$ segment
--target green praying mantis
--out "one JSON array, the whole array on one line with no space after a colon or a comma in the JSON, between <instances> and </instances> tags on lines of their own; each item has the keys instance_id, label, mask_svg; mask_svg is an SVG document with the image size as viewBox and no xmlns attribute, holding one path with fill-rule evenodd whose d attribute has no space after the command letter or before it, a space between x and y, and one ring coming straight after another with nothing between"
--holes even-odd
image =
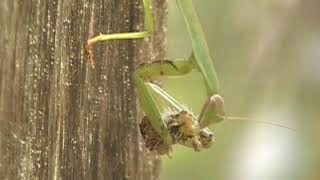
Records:
<instances>
[{"instance_id":1,"label":"green praying mantis","mask_svg":"<svg viewBox=\"0 0 320 180\"><path fill-rule=\"evenodd\" d=\"M191 0L176 0L184 19L192 44L192 52L189 58L183 58L171 60L161 60L148 64L144 64L137 68L133 75L133 82L137 90L138 97L146 116L142 121L140 125L141 132L146 142L146 146L151 150L155 150L161 154L167 154L173 144L178 143L193 148L198 151L204 148L209 148L213 140L213 133L208 127L209 125L220 122L227 119L232 119L233 117L226 116L224 109L224 100L219 94L219 81L212 61L204 34ZM159 76L184 76L192 71L196 71L200 72L205 82L207 98L203 106L200 114L196 115L182 104L160 87L150 81L151 78ZM149 0L142 0L144 11L145 31L139 32L134 32L110 34L101 34L88 40L87 43L87 49L90 63L93 62L91 49L93 43L110 40L131 39L145 38L151 35L154 31L153 19L149 4ZM173 109L165 113L162 113L153 94L154 93L167 103Z\"/></svg>"}]
</instances>

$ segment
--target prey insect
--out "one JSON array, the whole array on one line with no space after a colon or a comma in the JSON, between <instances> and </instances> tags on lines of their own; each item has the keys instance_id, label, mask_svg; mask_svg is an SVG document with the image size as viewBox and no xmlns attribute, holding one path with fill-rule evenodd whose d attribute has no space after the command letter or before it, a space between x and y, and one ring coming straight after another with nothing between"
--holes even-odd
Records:
<instances>
[{"instance_id":1,"label":"prey insect","mask_svg":"<svg viewBox=\"0 0 320 180\"><path fill-rule=\"evenodd\" d=\"M148 64L141 65L133 74L133 82L137 90L139 100L146 115L143 119L140 125L140 129L148 149L152 151L156 151L160 154L167 154L171 148L172 145L178 143L192 148L197 151L205 148L209 148L213 140L213 132L207 127L211 124L216 123L232 118L225 115L224 106L224 100L219 94L219 82L209 51L205 37L191 0L176 0L184 19L192 44L192 54L187 58L183 58L170 60L161 60ZM192 71L196 71L200 72L205 82L207 98L199 115L195 115L183 105L161 88L148 80L158 76L184 76ZM89 63L93 63L92 49L92 45L97 42L112 40L144 38L151 35L154 31L153 19L149 5L149 0L142 0L144 11L145 31L139 32L134 32L110 34L101 34L88 40L86 48L87 48ZM153 95L154 93L167 103L172 109L162 112Z\"/></svg>"}]
</instances>

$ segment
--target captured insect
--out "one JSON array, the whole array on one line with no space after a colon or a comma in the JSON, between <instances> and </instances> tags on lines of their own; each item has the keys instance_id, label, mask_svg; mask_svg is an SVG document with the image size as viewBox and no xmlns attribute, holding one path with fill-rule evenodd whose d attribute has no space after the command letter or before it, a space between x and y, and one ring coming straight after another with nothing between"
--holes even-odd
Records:
<instances>
[{"instance_id":1,"label":"captured insect","mask_svg":"<svg viewBox=\"0 0 320 180\"><path fill-rule=\"evenodd\" d=\"M140 130L147 147L150 151L156 151L160 154L167 154L171 150L171 146L177 143L190 147L197 151L202 149L209 148L213 141L213 133L208 127L209 125L230 119L242 119L226 116L224 109L224 100L219 94L219 81L212 61L209 52L206 40L191 0L176 0L182 14L191 40L193 52L189 58L184 58L169 60L161 60L148 64L144 64L138 67L133 75L133 81L138 93L138 97L146 116L142 120L140 124ZM206 88L207 99L203 106L200 114L196 115L157 85L149 81L156 76L184 76L192 71L196 71L200 72L204 80ZM153 19L149 5L149 0L142 0L145 15L144 18L146 30L141 32L134 32L110 34L101 34L88 40L86 48L87 48L89 63L93 63L92 49L92 45L97 42L119 39L133 39L144 38L151 35L154 31ZM162 113L153 94L154 93L158 96L170 106L169 110ZM271 122L263 122L277 126L286 127ZM243 117L242 120L247 120Z\"/></svg>"}]
</instances>

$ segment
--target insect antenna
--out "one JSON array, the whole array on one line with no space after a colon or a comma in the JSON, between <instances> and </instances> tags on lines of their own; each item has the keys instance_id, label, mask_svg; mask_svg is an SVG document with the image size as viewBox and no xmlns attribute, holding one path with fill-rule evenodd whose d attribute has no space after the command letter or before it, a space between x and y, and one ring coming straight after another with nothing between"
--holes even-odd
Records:
<instances>
[{"instance_id":1,"label":"insect antenna","mask_svg":"<svg viewBox=\"0 0 320 180\"><path fill-rule=\"evenodd\" d=\"M225 119L229 121L244 121L257 123L270 125L278 127L287 129L293 131L297 131L297 129L281 124L273 121L266 121L260 120L256 120L246 117L229 116L224 116Z\"/></svg>"}]
</instances>

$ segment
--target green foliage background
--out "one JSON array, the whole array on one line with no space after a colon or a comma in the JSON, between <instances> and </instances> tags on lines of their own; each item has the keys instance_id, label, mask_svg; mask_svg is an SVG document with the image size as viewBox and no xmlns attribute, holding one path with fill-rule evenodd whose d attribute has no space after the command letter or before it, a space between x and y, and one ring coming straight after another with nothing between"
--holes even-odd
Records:
<instances>
[{"instance_id":1,"label":"green foliage background","mask_svg":"<svg viewBox=\"0 0 320 180\"><path fill-rule=\"evenodd\" d=\"M256 120L274 121L288 126L298 128L297 133L288 130L263 124L243 122L227 122L212 126L215 134L215 142L211 149L198 153L186 148L177 146L173 149L172 159L163 156L163 168L161 179L167 180L176 179L196 179L207 180L211 179L278 180L288 179L292 180L311 179L320 179L318 168L320 167L320 147L317 139L319 135L320 99L320 36L320 12L317 7L320 7L320 2L315 0L306 1L298 0L244 0L240 1L232 0L196 0L194 4L201 20L221 83L221 94L224 98L228 114L232 115L252 117ZM171 94L175 96L189 106L196 112L200 110L205 97L203 83L201 77L196 73L185 78L179 79L167 79L165 86ZM182 18L174 0L169 0L169 18L168 57L187 57L191 51L191 46Z\"/></svg>"}]
</instances>

